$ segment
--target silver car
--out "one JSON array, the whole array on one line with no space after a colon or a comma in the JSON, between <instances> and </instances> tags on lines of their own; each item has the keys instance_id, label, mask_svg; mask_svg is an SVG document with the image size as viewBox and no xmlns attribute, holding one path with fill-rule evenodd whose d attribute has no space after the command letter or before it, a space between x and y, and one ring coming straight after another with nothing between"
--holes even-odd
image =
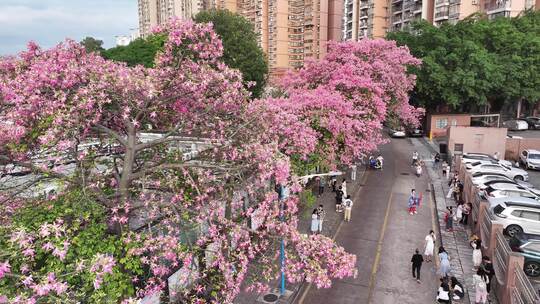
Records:
<instances>
[{"instance_id":1,"label":"silver car","mask_svg":"<svg viewBox=\"0 0 540 304\"><path fill-rule=\"evenodd\" d=\"M494 207L489 209L490 215L492 219L493 223L497 223L502 225L506 233L511 237L526 232L524 233L539 235L540 233L540 206L521 203L507 202L498 204Z\"/></svg>"},{"instance_id":2,"label":"silver car","mask_svg":"<svg viewBox=\"0 0 540 304\"><path fill-rule=\"evenodd\" d=\"M513 166L513 163L507 160L499 160L488 154L482 153L464 153L462 156L462 162L467 164L470 163L480 162L491 163L499 163L508 166Z\"/></svg>"},{"instance_id":3,"label":"silver car","mask_svg":"<svg viewBox=\"0 0 540 304\"><path fill-rule=\"evenodd\" d=\"M494 163L489 164L479 162L470 164L470 168L466 169L473 174L481 172L484 173L502 173L507 177L517 181L528 181L529 177L527 172L521 169L503 165L501 164L492 164Z\"/></svg>"}]
</instances>

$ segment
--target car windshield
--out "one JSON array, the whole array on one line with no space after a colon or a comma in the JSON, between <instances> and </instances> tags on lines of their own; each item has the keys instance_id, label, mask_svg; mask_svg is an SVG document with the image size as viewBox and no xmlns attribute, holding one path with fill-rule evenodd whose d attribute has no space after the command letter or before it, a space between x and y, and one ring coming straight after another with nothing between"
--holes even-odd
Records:
<instances>
[{"instance_id":1,"label":"car windshield","mask_svg":"<svg viewBox=\"0 0 540 304\"><path fill-rule=\"evenodd\" d=\"M529 154L528 157L530 159L540 159L540 154Z\"/></svg>"}]
</instances>

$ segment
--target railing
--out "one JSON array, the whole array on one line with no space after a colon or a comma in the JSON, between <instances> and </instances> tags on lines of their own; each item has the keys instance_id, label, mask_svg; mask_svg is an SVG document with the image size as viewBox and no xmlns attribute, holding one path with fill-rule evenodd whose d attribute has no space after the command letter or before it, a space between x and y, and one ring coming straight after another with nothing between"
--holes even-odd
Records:
<instances>
[{"instance_id":1,"label":"railing","mask_svg":"<svg viewBox=\"0 0 540 304\"><path fill-rule=\"evenodd\" d=\"M501 9L509 9L511 8L511 4L510 1L496 1L494 2L489 2L485 3L484 7L485 11L489 11Z\"/></svg>"},{"instance_id":2,"label":"railing","mask_svg":"<svg viewBox=\"0 0 540 304\"><path fill-rule=\"evenodd\" d=\"M488 212L484 212L483 215L480 229L481 233L482 246L486 249L490 247L490 237L492 226L492 222Z\"/></svg>"},{"instance_id":3,"label":"railing","mask_svg":"<svg viewBox=\"0 0 540 304\"><path fill-rule=\"evenodd\" d=\"M494 253L493 265L495 270L497 279L498 279L500 284L504 285L505 280L508 266L507 264L509 253L510 255L511 250L504 236L500 231L496 235L496 245Z\"/></svg>"},{"instance_id":4,"label":"railing","mask_svg":"<svg viewBox=\"0 0 540 304\"><path fill-rule=\"evenodd\" d=\"M527 277L520 265L516 263L514 267L515 275L515 287L513 288L511 298L513 303L536 304L540 302L540 298L536 292L530 281Z\"/></svg>"}]
</instances>

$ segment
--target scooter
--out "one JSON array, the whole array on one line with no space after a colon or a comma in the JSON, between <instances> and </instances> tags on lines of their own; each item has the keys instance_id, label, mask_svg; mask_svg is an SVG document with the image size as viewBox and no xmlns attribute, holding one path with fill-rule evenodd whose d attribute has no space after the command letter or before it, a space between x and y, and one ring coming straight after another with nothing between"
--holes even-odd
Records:
<instances>
[{"instance_id":1,"label":"scooter","mask_svg":"<svg viewBox=\"0 0 540 304\"><path fill-rule=\"evenodd\" d=\"M372 157L370 157L369 162L369 166L370 168L375 170L380 169L382 169L382 165L380 161L379 160Z\"/></svg>"}]
</instances>

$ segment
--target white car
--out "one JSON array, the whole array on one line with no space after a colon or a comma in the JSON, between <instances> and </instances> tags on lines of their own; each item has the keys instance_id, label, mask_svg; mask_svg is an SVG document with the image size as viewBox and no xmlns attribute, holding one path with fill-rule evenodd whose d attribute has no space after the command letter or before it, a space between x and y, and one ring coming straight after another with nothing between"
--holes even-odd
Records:
<instances>
[{"instance_id":1,"label":"white car","mask_svg":"<svg viewBox=\"0 0 540 304\"><path fill-rule=\"evenodd\" d=\"M502 125L510 130L515 131L528 130L529 127L527 121L518 119L514 120L510 120L503 122L503 124Z\"/></svg>"},{"instance_id":2,"label":"white car","mask_svg":"<svg viewBox=\"0 0 540 304\"><path fill-rule=\"evenodd\" d=\"M525 188L515 184L503 183L496 183L489 186L482 191L478 192L485 198L490 197L498 198L499 197L520 197L538 200L540 198L535 194Z\"/></svg>"},{"instance_id":3,"label":"white car","mask_svg":"<svg viewBox=\"0 0 540 304\"><path fill-rule=\"evenodd\" d=\"M500 204L506 203L519 204L540 207L540 201L537 200L524 197L500 197L496 198L487 196L487 201L490 205L490 209Z\"/></svg>"},{"instance_id":4,"label":"white car","mask_svg":"<svg viewBox=\"0 0 540 304\"><path fill-rule=\"evenodd\" d=\"M540 151L534 150L530 149L532 150L525 150L520 153L520 155L519 162L524 165L525 169L540 169Z\"/></svg>"},{"instance_id":5,"label":"white car","mask_svg":"<svg viewBox=\"0 0 540 304\"><path fill-rule=\"evenodd\" d=\"M529 177L526 171L518 168L507 166L500 164L484 163L479 162L471 164L471 168L466 168L472 174L480 172L485 173L502 173L507 177L517 181L528 181Z\"/></svg>"},{"instance_id":6,"label":"white car","mask_svg":"<svg viewBox=\"0 0 540 304\"><path fill-rule=\"evenodd\" d=\"M400 128L396 129L389 129L388 133L391 137L398 138L402 138L406 137L406 133L404 129Z\"/></svg>"},{"instance_id":7,"label":"white car","mask_svg":"<svg viewBox=\"0 0 540 304\"><path fill-rule=\"evenodd\" d=\"M499 163L508 166L513 166L513 163L507 160L499 160L488 154L482 153L464 153L461 160L463 163L468 164L478 162L484 162Z\"/></svg>"},{"instance_id":8,"label":"white car","mask_svg":"<svg viewBox=\"0 0 540 304\"><path fill-rule=\"evenodd\" d=\"M493 175L486 175L478 177L472 179L473 184L478 188L482 190L493 184L497 184L504 183L509 184L518 185L530 191L535 186L528 182L520 181L516 181L509 178L505 176Z\"/></svg>"},{"instance_id":9,"label":"white car","mask_svg":"<svg viewBox=\"0 0 540 304\"><path fill-rule=\"evenodd\" d=\"M540 233L540 210L539 205L534 205L529 203L525 203L509 201L510 202L502 202L493 206L493 208L489 210L493 223L501 224L508 235L512 237L523 233L539 235Z\"/></svg>"}]
</instances>

